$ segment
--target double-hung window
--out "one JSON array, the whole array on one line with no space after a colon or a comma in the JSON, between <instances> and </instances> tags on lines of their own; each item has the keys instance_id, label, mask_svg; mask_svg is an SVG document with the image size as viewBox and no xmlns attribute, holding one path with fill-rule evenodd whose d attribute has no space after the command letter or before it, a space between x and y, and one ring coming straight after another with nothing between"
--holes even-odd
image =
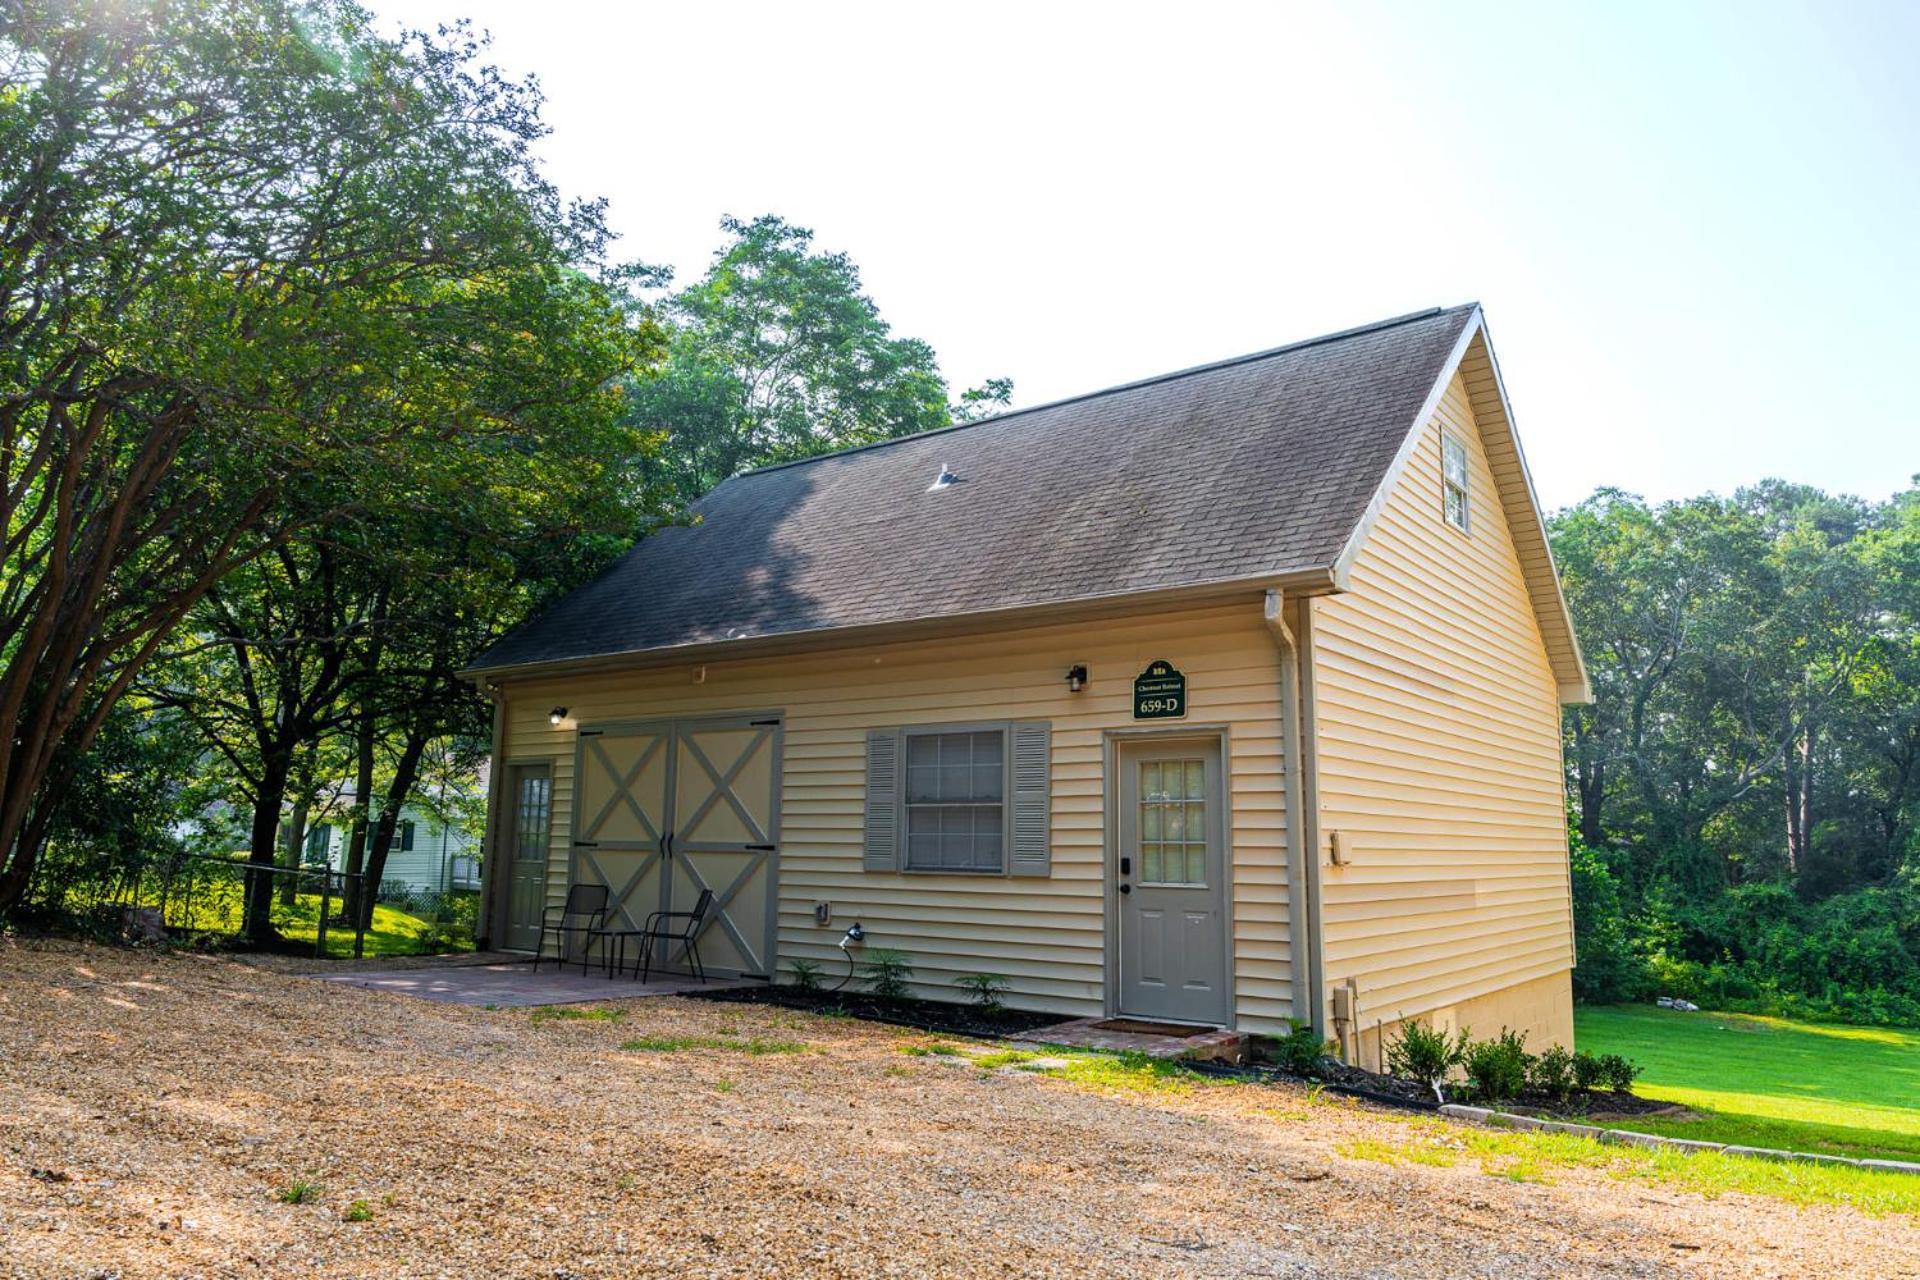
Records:
<instances>
[{"instance_id":1,"label":"double-hung window","mask_svg":"<svg viewBox=\"0 0 1920 1280\"><path fill-rule=\"evenodd\" d=\"M905 867L917 871L1000 873L1004 870L1006 767L1006 731L997 728L953 731L906 731L906 812Z\"/></svg>"},{"instance_id":2,"label":"double-hung window","mask_svg":"<svg viewBox=\"0 0 1920 1280\"><path fill-rule=\"evenodd\" d=\"M872 728L866 736L866 793L861 843L865 871L976 875L1046 876L1050 874L1050 725L1043 720Z\"/></svg>"},{"instance_id":3,"label":"double-hung window","mask_svg":"<svg viewBox=\"0 0 1920 1280\"><path fill-rule=\"evenodd\" d=\"M1443 483L1443 512L1446 522L1463 532L1469 531L1469 469L1467 452L1463 444L1452 435L1443 433L1441 442Z\"/></svg>"}]
</instances>

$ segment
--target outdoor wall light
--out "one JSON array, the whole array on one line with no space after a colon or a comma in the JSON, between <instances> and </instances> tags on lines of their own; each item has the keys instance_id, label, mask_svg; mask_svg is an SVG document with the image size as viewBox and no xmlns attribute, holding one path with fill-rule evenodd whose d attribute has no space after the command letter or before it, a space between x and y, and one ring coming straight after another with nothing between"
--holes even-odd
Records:
<instances>
[{"instance_id":1,"label":"outdoor wall light","mask_svg":"<svg viewBox=\"0 0 1920 1280\"><path fill-rule=\"evenodd\" d=\"M1088 668L1083 664L1077 664L1070 668L1066 676L1068 686L1070 693L1079 693L1084 687L1088 678Z\"/></svg>"},{"instance_id":2,"label":"outdoor wall light","mask_svg":"<svg viewBox=\"0 0 1920 1280\"><path fill-rule=\"evenodd\" d=\"M551 710L549 716L550 724L557 728L563 724L569 709L561 705Z\"/></svg>"}]
</instances>

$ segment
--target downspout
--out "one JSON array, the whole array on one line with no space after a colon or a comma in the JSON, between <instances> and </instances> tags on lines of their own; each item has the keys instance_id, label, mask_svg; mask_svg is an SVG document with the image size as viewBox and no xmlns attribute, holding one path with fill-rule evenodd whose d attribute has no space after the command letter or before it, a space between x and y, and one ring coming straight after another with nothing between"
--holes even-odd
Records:
<instances>
[{"instance_id":1,"label":"downspout","mask_svg":"<svg viewBox=\"0 0 1920 1280\"><path fill-rule=\"evenodd\" d=\"M1323 1002L1319 997L1317 911L1312 909L1317 897L1317 870L1308 854L1309 814L1306 793L1301 714L1300 653L1296 638L1284 619L1284 592L1274 587L1265 592L1264 620L1278 650L1288 875L1289 923L1292 957L1292 1006L1296 1017L1304 1016L1318 1035L1326 1036Z\"/></svg>"},{"instance_id":2,"label":"downspout","mask_svg":"<svg viewBox=\"0 0 1920 1280\"><path fill-rule=\"evenodd\" d=\"M505 738L506 702L504 693L498 686L486 685L485 690L493 705L492 730L486 815L482 843L482 882L476 929L475 949L490 950L494 932L501 859L498 855L506 781L503 754Z\"/></svg>"}]
</instances>

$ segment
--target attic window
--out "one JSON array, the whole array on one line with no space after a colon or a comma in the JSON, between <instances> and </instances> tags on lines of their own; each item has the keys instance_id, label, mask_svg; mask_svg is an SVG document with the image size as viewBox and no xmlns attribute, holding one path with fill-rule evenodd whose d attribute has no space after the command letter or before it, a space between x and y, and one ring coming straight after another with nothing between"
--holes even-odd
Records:
<instances>
[{"instance_id":1,"label":"attic window","mask_svg":"<svg viewBox=\"0 0 1920 1280\"><path fill-rule=\"evenodd\" d=\"M1467 453L1463 444L1450 434L1442 433L1443 513L1446 522L1465 533L1469 530L1469 475Z\"/></svg>"}]
</instances>

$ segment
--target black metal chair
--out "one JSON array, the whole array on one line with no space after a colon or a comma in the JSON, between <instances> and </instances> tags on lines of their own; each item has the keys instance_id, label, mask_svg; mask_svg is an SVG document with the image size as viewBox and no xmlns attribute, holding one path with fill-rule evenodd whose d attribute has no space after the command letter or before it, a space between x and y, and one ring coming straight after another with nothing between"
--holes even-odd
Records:
<instances>
[{"instance_id":1,"label":"black metal chair","mask_svg":"<svg viewBox=\"0 0 1920 1280\"><path fill-rule=\"evenodd\" d=\"M559 907L549 906L544 911L541 933L534 959L534 969L536 973L547 936L554 936L559 940L557 962L564 969L568 939L577 935L587 935L587 941L581 952L582 973L586 972L593 937L605 933L609 893L607 885L575 884L569 888L564 905Z\"/></svg>"},{"instance_id":2,"label":"black metal chair","mask_svg":"<svg viewBox=\"0 0 1920 1280\"><path fill-rule=\"evenodd\" d=\"M702 890L692 910L680 912L657 912L650 914L640 935L641 958L640 973L643 982L648 980L655 945L659 942L680 942L683 956L703 984L706 979L697 948L697 936L716 898L711 888Z\"/></svg>"}]
</instances>

